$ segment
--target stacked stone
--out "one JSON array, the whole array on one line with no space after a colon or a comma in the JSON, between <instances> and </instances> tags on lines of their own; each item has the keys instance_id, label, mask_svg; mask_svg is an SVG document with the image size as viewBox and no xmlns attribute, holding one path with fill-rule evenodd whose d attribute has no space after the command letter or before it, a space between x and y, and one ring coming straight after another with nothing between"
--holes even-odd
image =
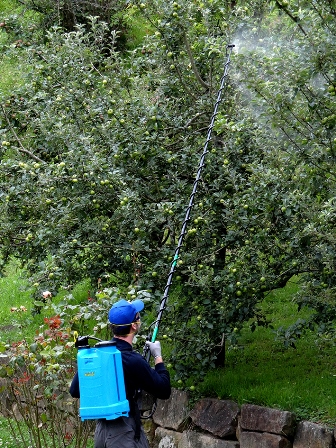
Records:
<instances>
[{"instance_id":1,"label":"stacked stone","mask_svg":"<svg viewBox=\"0 0 336 448\"><path fill-rule=\"evenodd\" d=\"M151 428L151 448L158 448L335 448L335 442L334 431L322 425L304 421L298 422L294 414L290 412L248 404L241 406L230 400L220 400L207 398L199 400L190 411L187 393L177 390L173 390L171 398L166 401L158 401L157 409L153 417L153 425L146 425Z\"/></svg>"}]
</instances>

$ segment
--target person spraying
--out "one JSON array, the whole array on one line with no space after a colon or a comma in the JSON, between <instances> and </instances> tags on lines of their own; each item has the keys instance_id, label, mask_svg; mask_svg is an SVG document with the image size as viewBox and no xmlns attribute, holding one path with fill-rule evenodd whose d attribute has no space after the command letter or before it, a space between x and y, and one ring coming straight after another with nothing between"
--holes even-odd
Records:
<instances>
[{"instance_id":1,"label":"person spraying","mask_svg":"<svg viewBox=\"0 0 336 448\"><path fill-rule=\"evenodd\" d=\"M113 336L112 341L121 354L126 396L129 403L129 414L112 419L101 418L97 420L94 441L94 448L150 448L141 424L139 407L137 402L139 395L142 390L160 399L169 399L171 391L169 372L164 365L159 341L151 342L147 340L146 344L154 360L154 368L138 353L134 351L132 347L134 338L139 332L141 325L140 313L144 308L144 301L138 300L131 302L121 299L113 305L109 311L108 318ZM70 394L75 398L80 398L80 387L79 376L77 371L70 386Z\"/></svg>"}]
</instances>

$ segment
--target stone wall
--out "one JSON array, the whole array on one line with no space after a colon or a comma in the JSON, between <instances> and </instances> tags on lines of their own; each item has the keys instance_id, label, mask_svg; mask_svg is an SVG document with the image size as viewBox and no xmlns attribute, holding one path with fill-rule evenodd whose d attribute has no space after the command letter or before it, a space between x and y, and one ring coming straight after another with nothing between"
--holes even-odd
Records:
<instances>
[{"instance_id":1,"label":"stone wall","mask_svg":"<svg viewBox=\"0 0 336 448\"><path fill-rule=\"evenodd\" d=\"M173 389L171 397L168 401L158 400L157 408L152 420L148 420L144 425L152 448L336 448L334 430L325 426L306 421L298 421L293 413L244 403L240 408L234 401L205 398L197 402L190 409L188 396L185 392Z\"/></svg>"}]
</instances>

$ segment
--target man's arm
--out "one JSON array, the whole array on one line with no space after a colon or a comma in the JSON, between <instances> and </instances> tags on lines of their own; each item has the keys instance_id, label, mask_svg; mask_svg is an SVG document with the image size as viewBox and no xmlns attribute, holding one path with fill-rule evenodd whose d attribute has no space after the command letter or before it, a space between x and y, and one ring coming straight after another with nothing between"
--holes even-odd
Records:
<instances>
[{"instance_id":1,"label":"man's arm","mask_svg":"<svg viewBox=\"0 0 336 448\"><path fill-rule=\"evenodd\" d=\"M139 388L160 399L168 399L171 393L170 378L169 373L164 364L164 363L157 358L157 362L155 364L155 368L152 368L146 360L140 355L132 361L134 362L133 369L137 372L136 379L136 388Z\"/></svg>"}]
</instances>

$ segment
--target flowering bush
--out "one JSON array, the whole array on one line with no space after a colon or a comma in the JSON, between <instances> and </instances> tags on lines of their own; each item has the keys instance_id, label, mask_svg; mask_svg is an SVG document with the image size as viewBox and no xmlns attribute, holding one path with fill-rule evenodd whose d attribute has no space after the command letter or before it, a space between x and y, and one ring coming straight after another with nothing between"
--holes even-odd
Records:
<instances>
[{"instance_id":1,"label":"flowering bush","mask_svg":"<svg viewBox=\"0 0 336 448\"><path fill-rule=\"evenodd\" d=\"M85 446L92 432L92 422L81 422L78 416L78 401L71 398L68 392L70 382L75 372L74 360L75 356L68 329L64 327L64 322L59 315L44 319L45 325L42 331L36 335L34 342L30 344L24 339L12 344L8 351L10 362L1 368L1 376L7 379L8 393L6 409L1 409L2 413L9 415L8 421L13 435L17 443L21 443L23 447L31 447L42 448L51 446L64 447L76 447ZM22 420L29 432L22 432ZM3 402L0 407L5 407Z\"/></svg>"}]
</instances>

